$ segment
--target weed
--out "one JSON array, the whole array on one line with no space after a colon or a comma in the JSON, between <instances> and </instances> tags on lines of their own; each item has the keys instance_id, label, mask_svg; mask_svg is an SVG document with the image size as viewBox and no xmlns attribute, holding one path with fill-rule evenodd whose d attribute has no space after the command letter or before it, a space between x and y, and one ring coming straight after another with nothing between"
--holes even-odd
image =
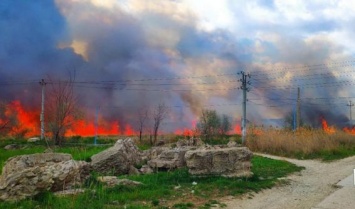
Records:
<instances>
[{"instance_id":1,"label":"weed","mask_svg":"<svg viewBox=\"0 0 355 209\"><path fill-rule=\"evenodd\" d=\"M189 202L187 203L178 203L173 205L173 208L180 209L186 209L194 207L194 204Z\"/></svg>"},{"instance_id":2,"label":"weed","mask_svg":"<svg viewBox=\"0 0 355 209\"><path fill-rule=\"evenodd\" d=\"M159 200L155 199L153 200L152 200L151 204L154 206L158 206L160 202Z\"/></svg>"},{"instance_id":3,"label":"weed","mask_svg":"<svg viewBox=\"0 0 355 209\"><path fill-rule=\"evenodd\" d=\"M266 129L268 130L260 129L252 129L247 137L246 144L252 151L261 152L301 159L309 159L320 158L326 161L333 160L355 155L355 143L354 136L342 131L338 131L332 134L327 133L322 130L306 129L301 129L294 132L286 130Z\"/></svg>"}]
</instances>

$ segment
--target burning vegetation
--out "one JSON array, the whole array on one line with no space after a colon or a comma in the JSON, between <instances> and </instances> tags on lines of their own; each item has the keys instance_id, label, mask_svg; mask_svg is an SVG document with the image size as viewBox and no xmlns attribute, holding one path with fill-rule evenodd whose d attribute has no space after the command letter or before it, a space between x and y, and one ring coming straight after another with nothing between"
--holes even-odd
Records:
<instances>
[{"instance_id":1,"label":"burning vegetation","mask_svg":"<svg viewBox=\"0 0 355 209\"><path fill-rule=\"evenodd\" d=\"M1 103L0 110L0 131L1 135L5 135L15 137L25 137L40 136L40 120L39 122L40 115L40 111L33 109L27 109L22 105L20 101L15 101L8 103ZM122 127L117 121L109 122L102 118L98 119L98 126L96 126L94 122L89 122L82 119L75 119L71 118L71 126L67 128L65 132L65 136L73 136L77 135L84 136L93 136L97 133L99 135L134 135L135 132L131 126L127 124Z\"/></svg>"}]
</instances>

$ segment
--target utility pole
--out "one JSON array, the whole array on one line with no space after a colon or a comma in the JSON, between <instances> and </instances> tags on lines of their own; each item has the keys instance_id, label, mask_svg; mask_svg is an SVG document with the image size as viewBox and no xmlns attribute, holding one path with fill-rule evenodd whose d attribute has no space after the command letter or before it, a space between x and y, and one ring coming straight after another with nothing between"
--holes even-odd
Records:
<instances>
[{"instance_id":1,"label":"utility pole","mask_svg":"<svg viewBox=\"0 0 355 209\"><path fill-rule=\"evenodd\" d=\"M47 83L46 83L43 78L39 83L42 87L42 94L41 111L40 119L41 125L41 137L40 135L41 140L44 140L45 138L44 117L44 111L45 95L45 87Z\"/></svg>"},{"instance_id":2,"label":"utility pole","mask_svg":"<svg viewBox=\"0 0 355 209\"><path fill-rule=\"evenodd\" d=\"M94 145L97 145L98 129L98 125L99 111L99 106L97 106L96 111L95 126L95 134L94 141Z\"/></svg>"},{"instance_id":3,"label":"utility pole","mask_svg":"<svg viewBox=\"0 0 355 209\"><path fill-rule=\"evenodd\" d=\"M243 110L242 127L242 143L245 144L246 136L246 125L247 121L246 116L246 107L247 97L247 93L250 89L249 90L248 85L250 85L250 81L247 81L247 79L251 77L250 74L247 74L243 71L241 71L242 79L239 80L242 82L241 88L243 91Z\"/></svg>"},{"instance_id":4,"label":"utility pole","mask_svg":"<svg viewBox=\"0 0 355 209\"><path fill-rule=\"evenodd\" d=\"M349 106L350 115L349 116L350 123L352 126L352 106L353 106L355 105L351 102L353 101L349 101L349 104L346 105Z\"/></svg>"},{"instance_id":5,"label":"utility pole","mask_svg":"<svg viewBox=\"0 0 355 209\"><path fill-rule=\"evenodd\" d=\"M298 86L297 101L297 107L296 120L297 125L296 123L296 129L299 129L300 127L300 89Z\"/></svg>"}]
</instances>

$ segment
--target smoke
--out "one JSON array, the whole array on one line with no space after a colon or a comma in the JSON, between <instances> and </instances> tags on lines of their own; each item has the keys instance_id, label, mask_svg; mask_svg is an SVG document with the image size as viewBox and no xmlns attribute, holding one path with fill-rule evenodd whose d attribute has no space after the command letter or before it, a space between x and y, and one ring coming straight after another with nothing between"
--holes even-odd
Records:
<instances>
[{"instance_id":1,"label":"smoke","mask_svg":"<svg viewBox=\"0 0 355 209\"><path fill-rule=\"evenodd\" d=\"M106 119L134 126L138 110L147 107L153 108L162 102L171 107L178 105L187 107L190 111L172 108L166 123L189 127L201 110L211 103L241 103L241 91L235 89L241 85L236 81L240 78L236 73L242 70L251 72L252 84L249 98L258 100L248 104L248 116L251 121L260 121L260 118L282 118L288 112L293 110L296 103L297 89L284 89L279 87L290 86L294 87L301 86L303 115L307 123L316 124L317 113L337 124L346 120L344 106L322 110L318 102L305 99L310 98L351 96L353 92L321 86L349 79L337 75L338 66L324 65L319 70L299 71L290 69L276 70L281 68L308 65L327 63L331 59L348 59L349 55L346 47L333 40L326 32L338 30L340 26L335 20L325 19L319 11L314 14L321 20L308 21L296 16L288 17L279 2L269 1L241 2L237 4L227 1L232 19L222 23L234 23L229 27L205 27L204 21L214 19L207 14L198 13L185 1L154 1L132 0L127 1L65 0L45 0L37 2L14 0L2 0L0 6L0 83L6 84L0 93L1 100L20 100L27 106L40 106L40 79L67 80L70 73L75 72L76 78L75 91L79 96L80 104L87 112L89 118L93 118L96 108L100 106L100 112ZM241 115L241 106L215 106L222 112L239 119ZM251 12L251 8L259 10L269 18L261 18ZM316 78L306 75L320 73L327 75ZM24 85L10 84L16 81L24 81Z\"/></svg>"}]
</instances>

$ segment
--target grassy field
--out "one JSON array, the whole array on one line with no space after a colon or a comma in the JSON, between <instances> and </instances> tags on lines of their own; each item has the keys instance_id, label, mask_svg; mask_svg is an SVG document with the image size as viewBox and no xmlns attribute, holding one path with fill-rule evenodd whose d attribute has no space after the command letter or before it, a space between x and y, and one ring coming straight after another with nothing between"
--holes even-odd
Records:
<instances>
[{"instance_id":1,"label":"grassy field","mask_svg":"<svg viewBox=\"0 0 355 209\"><path fill-rule=\"evenodd\" d=\"M283 183L277 179L302 169L290 163L255 156L252 160L254 177L250 178L235 178L213 177L198 178L190 175L186 169L182 169L171 172L163 172L146 175L128 176L129 179L142 182L142 186L135 187L119 186L112 188L107 188L93 178L89 179L83 187L87 190L84 194L68 197L57 197L50 193L45 193L38 195L32 199L11 203L0 202L0 208L76 208L82 208L85 204L85 208L91 209L98 208L166 208L170 207L177 208L210 208L215 204L221 204L218 199L227 195L238 195L248 193L252 196L252 192L257 192L263 189L270 188L276 184ZM194 182L198 183L196 185L192 184Z\"/></svg>"},{"instance_id":2,"label":"grassy field","mask_svg":"<svg viewBox=\"0 0 355 209\"><path fill-rule=\"evenodd\" d=\"M293 131L270 129L266 130L258 129L251 129L247 137L246 144L252 151L265 153L301 159L313 159L318 158L327 161L345 158L346 157L355 155L355 136L339 130L332 133L328 133L320 129L301 129L297 131Z\"/></svg>"},{"instance_id":3,"label":"grassy field","mask_svg":"<svg viewBox=\"0 0 355 209\"><path fill-rule=\"evenodd\" d=\"M235 195L247 194L251 197L253 192L257 192L263 189L267 189L285 182L277 179L301 170L301 168L284 161L279 161L261 157L254 156L252 160L252 170L254 174L253 178L236 178L210 177L198 178L190 175L187 169L182 169L170 172L163 172L146 175L128 176L120 176L120 178L127 178L144 183L137 187L117 186L113 188L108 188L95 180L95 174L89 179L85 183L82 187L87 192L75 196L63 197L58 197L49 192L40 194L31 199L11 203L7 202L0 202L0 208L59 208L132 208L200 208L204 209L211 208L215 205L224 206L218 200L222 197L228 195ZM86 160L92 155L108 147L80 146L71 146L55 149L56 152L63 152L72 154L75 160ZM21 154L27 154L45 151L45 146L41 145L24 145L20 150L1 150L0 155L0 161L2 165L9 157Z\"/></svg>"}]
</instances>

